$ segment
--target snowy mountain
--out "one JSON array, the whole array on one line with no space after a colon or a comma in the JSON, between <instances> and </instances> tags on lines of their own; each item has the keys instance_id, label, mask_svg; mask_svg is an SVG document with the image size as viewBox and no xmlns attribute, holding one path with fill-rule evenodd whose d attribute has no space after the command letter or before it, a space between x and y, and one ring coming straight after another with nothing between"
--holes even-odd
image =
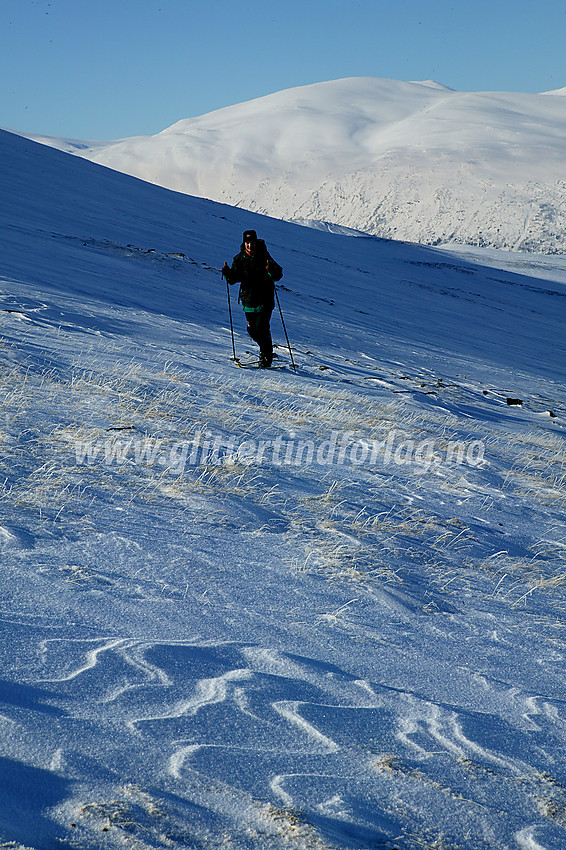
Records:
<instances>
[{"instance_id":1,"label":"snowy mountain","mask_svg":"<svg viewBox=\"0 0 566 850\"><path fill-rule=\"evenodd\" d=\"M194 118L182 120L155 136L133 138L107 143L84 143L44 140L97 162L169 188L290 220L326 221L380 236L430 244L451 242L553 253L566 251L566 102L563 89L541 95L497 92L477 93L456 92L431 81L412 83L370 78L352 78L291 89Z\"/></svg>"},{"instance_id":2,"label":"snowy mountain","mask_svg":"<svg viewBox=\"0 0 566 850\"><path fill-rule=\"evenodd\" d=\"M562 850L566 839L565 610L564 530L566 258L465 250L465 254L308 229L164 189L0 131L2 262L0 277L0 665L0 847L39 850L149 850L336 850L446 848L469 850ZM278 315L272 321L278 356L274 370L236 369L232 357L226 286L219 270L253 226L285 269L278 292L298 369L293 371ZM255 353L232 291L235 346L242 361Z\"/></svg>"}]
</instances>

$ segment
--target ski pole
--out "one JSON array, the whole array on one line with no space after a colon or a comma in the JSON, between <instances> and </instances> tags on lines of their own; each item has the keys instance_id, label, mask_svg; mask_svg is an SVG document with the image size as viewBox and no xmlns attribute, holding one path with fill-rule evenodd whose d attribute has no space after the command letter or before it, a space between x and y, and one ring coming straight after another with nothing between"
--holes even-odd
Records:
<instances>
[{"instance_id":1,"label":"ski pole","mask_svg":"<svg viewBox=\"0 0 566 850\"><path fill-rule=\"evenodd\" d=\"M230 317L230 332L232 336L232 350L233 356L232 360L237 360L236 353L236 347L234 343L234 326L232 323L232 306L230 303L230 288L228 285L228 280L226 280L226 294L228 297L228 314ZM222 276L224 279L224 272L222 272Z\"/></svg>"},{"instance_id":2,"label":"ski pole","mask_svg":"<svg viewBox=\"0 0 566 850\"><path fill-rule=\"evenodd\" d=\"M237 361L234 338L231 305L229 287L228 280L226 279L227 296L228 302L228 306L230 322L231 335L233 352L233 360ZM222 277L224 280L224 273L222 273Z\"/></svg>"},{"instance_id":3,"label":"ski pole","mask_svg":"<svg viewBox=\"0 0 566 850\"><path fill-rule=\"evenodd\" d=\"M274 290L277 303L279 310L283 328L285 335L289 351L293 370L296 371L296 365L295 365L291 348L285 324L277 291L276 287L274 285Z\"/></svg>"}]
</instances>

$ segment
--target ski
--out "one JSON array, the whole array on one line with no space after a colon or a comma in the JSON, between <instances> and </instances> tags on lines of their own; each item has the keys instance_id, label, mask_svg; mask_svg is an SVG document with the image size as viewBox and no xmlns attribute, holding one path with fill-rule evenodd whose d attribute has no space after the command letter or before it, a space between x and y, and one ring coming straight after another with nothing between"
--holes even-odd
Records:
<instances>
[{"instance_id":1,"label":"ski","mask_svg":"<svg viewBox=\"0 0 566 850\"><path fill-rule=\"evenodd\" d=\"M242 368L259 368L259 360L246 361L242 362L237 358L231 358L231 360L237 367Z\"/></svg>"},{"instance_id":2,"label":"ski","mask_svg":"<svg viewBox=\"0 0 566 850\"><path fill-rule=\"evenodd\" d=\"M284 369L288 367L288 364L282 363L272 363L270 367L261 367L258 360L243 362L237 359L233 360L232 358L232 362L239 368L245 368L256 369L264 371L268 371L276 369Z\"/></svg>"}]
</instances>

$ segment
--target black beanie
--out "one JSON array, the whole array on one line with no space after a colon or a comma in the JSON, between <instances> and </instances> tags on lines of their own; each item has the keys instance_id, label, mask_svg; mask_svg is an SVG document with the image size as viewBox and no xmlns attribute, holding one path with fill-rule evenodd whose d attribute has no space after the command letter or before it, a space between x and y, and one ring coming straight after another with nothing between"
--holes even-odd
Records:
<instances>
[{"instance_id":1,"label":"black beanie","mask_svg":"<svg viewBox=\"0 0 566 850\"><path fill-rule=\"evenodd\" d=\"M246 230L243 234L243 242L250 241L257 242L257 235L255 230Z\"/></svg>"}]
</instances>

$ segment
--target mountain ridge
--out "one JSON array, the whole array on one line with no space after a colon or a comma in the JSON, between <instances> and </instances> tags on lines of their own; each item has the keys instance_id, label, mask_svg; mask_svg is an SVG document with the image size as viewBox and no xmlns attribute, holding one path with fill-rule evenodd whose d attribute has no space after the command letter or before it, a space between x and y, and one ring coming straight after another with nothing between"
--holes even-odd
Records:
<instances>
[{"instance_id":1,"label":"mountain ridge","mask_svg":"<svg viewBox=\"0 0 566 850\"><path fill-rule=\"evenodd\" d=\"M157 134L109 142L84 143L33 137L98 163L169 188L287 220L321 220L378 236L435 245L448 242L547 253L566 253L566 182L563 169L566 132L566 102L555 92L536 94L505 92L457 92L435 81L409 82L364 77L343 79L289 89L193 118L182 119Z\"/></svg>"}]
</instances>

